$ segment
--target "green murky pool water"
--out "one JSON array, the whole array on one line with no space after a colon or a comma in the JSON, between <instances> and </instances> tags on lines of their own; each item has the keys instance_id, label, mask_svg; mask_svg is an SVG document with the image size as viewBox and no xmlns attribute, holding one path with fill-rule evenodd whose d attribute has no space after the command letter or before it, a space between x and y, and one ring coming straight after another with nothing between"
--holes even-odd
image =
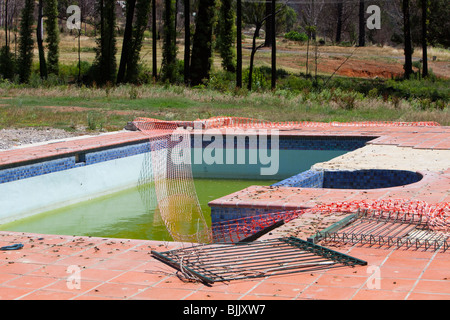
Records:
<instances>
[{"instance_id":1,"label":"green murky pool water","mask_svg":"<svg viewBox=\"0 0 450 320\"><path fill-rule=\"evenodd\" d=\"M167 241L172 240L162 221L155 215L153 210L146 209L137 188L127 190L44 213L39 214L0 226L1 230L47 234L86 236L115 238L144 239ZM207 221L210 225L210 209L207 204L213 200L245 188L251 185L271 185L278 180L248 180L214 179L195 179L194 181L198 198Z\"/></svg>"},{"instance_id":2,"label":"green murky pool water","mask_svg":"<svg viewBox=\"0 0 450 320\"><path fill-rule=\"evenodd\" d=\"M111 238L144 239L166 241L171 241L172 239L158 213L146 207L137 187L123 191L36 215L9 223L0 225L0 230L47 234L102 237ZM326 161L346 153L346 151L320 150L280 150L278 169L278 175L260 175L260 164L252 165L227 164L219 165L193 165L194 182L198 199L207 223L211 223L210 209L207 204L213 200L243 189L252 185L270 185L293 175L307 170L315 163Z\"/></svg>"}]
</instances>

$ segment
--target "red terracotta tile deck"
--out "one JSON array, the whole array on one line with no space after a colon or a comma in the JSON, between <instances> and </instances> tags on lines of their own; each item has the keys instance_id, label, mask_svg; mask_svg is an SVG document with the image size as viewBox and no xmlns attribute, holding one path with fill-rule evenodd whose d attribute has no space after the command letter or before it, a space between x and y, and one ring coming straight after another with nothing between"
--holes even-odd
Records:
<instances>
[{"instance_id":1,"label":"red terracotta tile deck","mask_svg":"<svg viewBox=\"0 0 450 320\"><path fill-rule=\"evenodd\" d=\"M137 141L149 140L142 133L130 131L122 131L114 134L105 134L86 138L70 139L63 141L27 147L26 149L22 148L0 151L0 166L36 160L42 158L49 158L72 154L82 151L106 147L114 145L119 145L123 143L131 143Z\"/></svg>"},{"instance_id":2,"label":"red terracotta tile deck","mask_svg":"<svg viewBox=\"0 0 450 320\"><path fill-rule=\"evenodd\" d=\"M385 299L404 300L450 300L450 252L426 252L411 250L362 247L357 245L333 249L367 261L367 266L349 267L223 283L216 283L209 287L199 283L183 282L177 277L174 269L154 259L150 254L151 250L165 251L181 247L185 244L144 240L116 239L33 234L0 231L0 246L22 243L24 248L13 251L0 251L0 300L93 300L97 299L108 300L289 300L363 300ZM229 206L277 207L287 209L311 206L322 201L353 199L409 198L437 202L450 200L449 191L450 169L443 173L426 172L423 180L410 186L375 190L338 190L286 188L253 187L217 200L218 204ZM310 128L280 131L285 135L348 136L370 136L375 138L370 144L390 144L415 148L450 149L450 127L332 127L328 128ZM139 132L122 132L116 134L80 139L34 147L0 152L0 166L117 144L146 139ZM254 191L263 191L264 196L256 197Z\"/></svg>"},{"instance_id":3,"label":"red terracotta tile deck","mask_svg":"<svg viewBox=\"0 0 450 320\"><path fill-rule=\"evenodd\" d=\"M363 259L368 262L368 266L347 267L245 280L238 280L206 286L200 283L184 282L177 277L174 269L154 259L150 254L151 250L163 251L183 247L181 243L161 243L157 241L117 239L30 234L1 231L0 236L0 245L19 243L25 244L21 250L11 251L0 251L0 300L25 300L29 299L62 300L116 299L125 300L225 300L279 299L285 300L320 299L344 300L391 299L441 299L450 300L450 252L425 252L410 250L377 249L357 246L333 248L338 251ZM26 258L38 254L47 255L45 262ZM62 253L59 248L70 248Z\"/></svg>"},{"instance_id":4,"label":"red terracotta tile deck","mask_svg":"<svg viewBox=\"0 0 450 320\"><path fill-rule=\"evenodd\" d=\"M449 195L449 175L430 172L422 172L423 176L422 180L416 183L406 186L387 188L361 190L345 189L324 189L289 187L254 186L231 194L210 202L210 206L233 207L270 208L282 210L289 210L313 207L314 205L324 203L336 201L368 200L391 199L412 199L421 200L431 203L443 202Z\"/></svg>"}]
</instances>

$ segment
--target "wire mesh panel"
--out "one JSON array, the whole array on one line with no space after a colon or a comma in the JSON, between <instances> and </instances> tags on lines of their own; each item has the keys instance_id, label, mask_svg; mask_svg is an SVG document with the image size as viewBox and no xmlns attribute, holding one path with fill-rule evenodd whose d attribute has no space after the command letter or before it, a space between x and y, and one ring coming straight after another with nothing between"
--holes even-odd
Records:
<instances>
[{"instance_id":1,"label":"wire mesh panel","mask_svg":"<svg viewBox=\"0 0 450 320\"><path fill-rule=\"evenodd\" d=\"M366 265L367 262L344 254L294 237L287 237L239 244L205 245L200 245L163 252L152 251L153 256L177 269L189 278L194 278L208 284L216 282L268 276L301 272L307 272L335 267Z\"/></svg>"},{"instance_id":2,"label":"wire mesh panel","mask_svg":"<svg viewBox=\"0 0 450 320\"><path fill-rule=\"evenodd\" d=\"M355 244L382 247L393 247L409 249L411 248L415 249L432 250L436 251L441 249L445 252L449 247L449 233L430 229L429 225L424 220L422 215L414 214L405 215L391 212L383 214L376 212L369 213L366 211L356 219L345 225L331 231L332 228L318 233L315 237L327 243L334 242L334 243Z\"/></svg>"}]
</instances>

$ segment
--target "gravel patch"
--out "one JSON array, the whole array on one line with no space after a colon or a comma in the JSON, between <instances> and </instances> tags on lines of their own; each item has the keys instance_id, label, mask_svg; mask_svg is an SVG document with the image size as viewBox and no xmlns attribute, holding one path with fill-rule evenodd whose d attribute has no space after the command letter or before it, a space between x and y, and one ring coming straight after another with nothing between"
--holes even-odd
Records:
<instances>
[{"instance_id":1,"label":"gravel patch","mask_svg":"<svg viewBox=\"0 0 450 320\"><path fill-rule=\"evenodd\" d=\"M0 129L0 150L6 150L32 144L68 138L81 136L87 134L83 132L68 132L62 129L48 128L24 128L16 129L10 128L12 129Z\"/></svg>"}]
</instances>

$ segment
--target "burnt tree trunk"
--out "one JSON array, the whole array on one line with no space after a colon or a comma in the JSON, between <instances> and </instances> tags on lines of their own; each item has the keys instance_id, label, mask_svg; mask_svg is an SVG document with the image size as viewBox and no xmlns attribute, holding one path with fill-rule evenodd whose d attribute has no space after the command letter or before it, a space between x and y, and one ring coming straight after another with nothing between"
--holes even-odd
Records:
<instances>
[{"instance_id":1,"label":"burnt tree trunk","mask_svg":"<svg viewBox=\"0 0 450 320\"><path fill-rule=\"evenodd\" d=\"M404 77L408 80L413 72L412 67L412 43L411 39L410 20L410 8L409 10L410 0L403 0L402 5L404 25L404 53L405 57L404 70Z\"/></svg>"}]
</instances>

